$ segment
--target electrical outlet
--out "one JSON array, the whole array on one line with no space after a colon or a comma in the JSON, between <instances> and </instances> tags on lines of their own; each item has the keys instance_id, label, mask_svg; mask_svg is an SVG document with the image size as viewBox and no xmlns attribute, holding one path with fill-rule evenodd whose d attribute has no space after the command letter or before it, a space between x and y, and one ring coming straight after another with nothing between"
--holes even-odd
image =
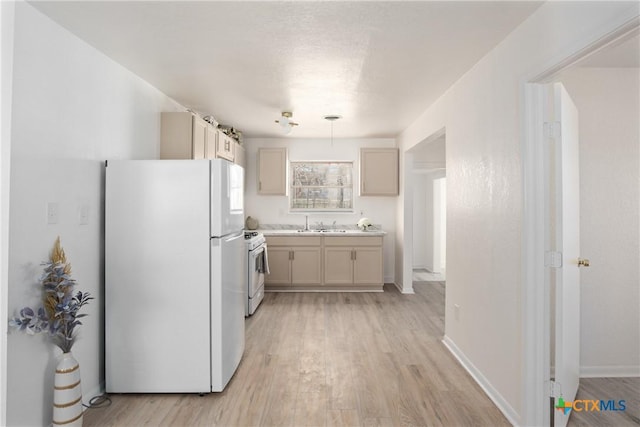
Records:
<instances>
[{"instance_id":1,"label":"electrical outlet","mask_svg":"<svg viewBox=\"0 0 640 427\"><path fill-rule=\"evenodd\" d=\"M46 213L47 219L47 224L57 224L59 220L59 214L58 203L56 202L48 202L47 205L47 209Z\"/></svg>"}]
</instances>

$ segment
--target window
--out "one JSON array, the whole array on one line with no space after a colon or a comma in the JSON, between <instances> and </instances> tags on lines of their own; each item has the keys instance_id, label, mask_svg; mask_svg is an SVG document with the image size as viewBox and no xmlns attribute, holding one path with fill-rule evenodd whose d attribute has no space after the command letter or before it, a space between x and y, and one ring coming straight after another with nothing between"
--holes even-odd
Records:
<instances>
[{"instance_id":1,"label":"window","mask_svg":"<svg viewBox=\"0 0 640 427\"><path fill-rule=\"evenodd\" d=\"M353 211L353 162L326 162L309 161L305 162L291 162L290 201L290 211Z\"/></svg>"}]
</instances>

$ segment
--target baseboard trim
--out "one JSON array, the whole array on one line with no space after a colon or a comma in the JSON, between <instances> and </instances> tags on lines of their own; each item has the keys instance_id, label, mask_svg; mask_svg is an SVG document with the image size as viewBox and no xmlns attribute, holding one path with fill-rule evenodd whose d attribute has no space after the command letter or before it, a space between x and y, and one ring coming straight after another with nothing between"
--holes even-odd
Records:
<instances>
[{"instance_id":1,"label":"baseboard trim","mask_svg":"<svg viewBox=\"0 0 640 427\"><path fill-rule=\"evenodd\" d=\"M399 292L403 294L415 294L414 290L412 288L408 290L403 289L403 287L396 282L394 281L393 280L392 284L395 285Z\"/></svg>"},{"instance_id":2,"label":"baseboard trim","mask_svg":"<svg viewBox=\"0 0 640 427\"><path fill-rule=\"evenodd\" d=\"M640 377L640 365L630 365L626 366L580 366L580 378L593 378L616 377Z\"/></svg>"},{"instance_id":3,"label":"baseboard trim","mask_svg":"<svg viewBox=\"0 0 640 427\"><path fill-rule=\"evenodd\" d=\"M492 385L487 379L473 364L449 337L445 335L442 342L477 383L503 414L511 424L515 426L520 425L520 416L510 405L504 398Z\"/></svg>"}]
</instances>

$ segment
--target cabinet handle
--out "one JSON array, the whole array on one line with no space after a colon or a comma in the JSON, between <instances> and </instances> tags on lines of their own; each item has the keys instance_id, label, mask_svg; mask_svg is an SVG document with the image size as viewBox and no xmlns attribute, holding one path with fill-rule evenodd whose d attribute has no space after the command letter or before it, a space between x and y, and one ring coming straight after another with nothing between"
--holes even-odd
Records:
<instances>
[{"instance_id":1,"label":"cabinet handle","mask_svg":"<svg viewBox=\"0 0 640 427\"><path fill-rule=\"evenodd\" d=\"M262 188L262 184L260 180L259 182L259 186L258 187L260 191Z\"/></svg>"},{"instance_id":2,"label":"cabinet handle","mask_svg":"<svg viewBox=\"0 0 640 427\"><path fill-rule=\"evenodd\" d=\"M356 261L357 259L357 254L356 250L354 250L352 251L353 255L353 260Z\"/></svg>"},{"instance_id":3,"label":"cabinet handle","mask_svg":"<svg viewBox=\"0 0 640 427\"><path fill-rule=\"evenodd\" d=\"M291 256L291 260L295 260L295 253L294 251L290 251Z\"/></svg>"}]
</instances>

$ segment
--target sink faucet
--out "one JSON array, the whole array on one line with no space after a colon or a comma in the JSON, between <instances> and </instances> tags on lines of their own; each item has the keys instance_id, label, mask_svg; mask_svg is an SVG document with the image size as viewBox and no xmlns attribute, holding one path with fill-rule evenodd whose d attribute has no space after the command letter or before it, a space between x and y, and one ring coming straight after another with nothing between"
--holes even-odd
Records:
<instances>
[{"instance_id":1,"label":"sink faucet","mask_svg":"<svg viewBox=\"0 0 640 427\"><path fill-rule=\"evenodd\" d=\"M308 231L310 230L309 227L309 219L308 215L305 215L305 224L304 231Z\"/></svg>"}]
</instances>

